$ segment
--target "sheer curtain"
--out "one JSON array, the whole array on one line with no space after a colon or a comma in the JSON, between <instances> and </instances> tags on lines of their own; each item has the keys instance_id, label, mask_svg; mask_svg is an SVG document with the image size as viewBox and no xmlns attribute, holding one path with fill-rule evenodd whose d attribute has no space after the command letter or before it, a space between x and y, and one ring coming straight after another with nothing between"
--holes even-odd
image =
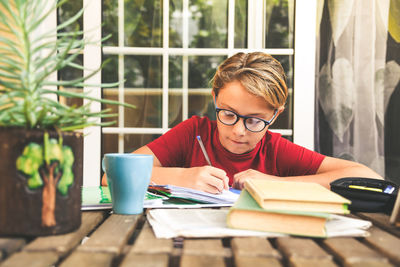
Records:
<instances>
[{"instance_id":1,"label":"sheer curtain","mask_svg":"<svg viewBox=\"0 0 400 267\"><path fill-rule=\"evenodd\" d=\"M389 19L396 15L390 14L389 7L397 4L388 0L319 0L318 7L319 26L317 40L316 118L316 149L326 155L347 159L362 163L372 168L385 177L385 112L390 98L400 78L400 68L398 62L387 57L388 37L392 41L396 25L389 23ZM399 23L399 17L393 19Z\"/></svg>"}]
</instances>

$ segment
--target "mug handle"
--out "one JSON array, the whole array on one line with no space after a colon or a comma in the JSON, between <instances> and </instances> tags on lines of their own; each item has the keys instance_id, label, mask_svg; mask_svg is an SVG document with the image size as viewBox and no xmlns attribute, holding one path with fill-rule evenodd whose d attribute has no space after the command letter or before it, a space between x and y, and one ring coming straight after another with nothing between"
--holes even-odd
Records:
<instances>
[{"instance_id":1,"label":"mug handle","mask_svg":"<svg viewBox=\"0 0 400 267\"><path fill-rule=\"evenodd\" d=\"M102 163L102 169L104 173L105 171L105 164L104 159L105 159L103 156Z\"/></svg>"}]
</instances>

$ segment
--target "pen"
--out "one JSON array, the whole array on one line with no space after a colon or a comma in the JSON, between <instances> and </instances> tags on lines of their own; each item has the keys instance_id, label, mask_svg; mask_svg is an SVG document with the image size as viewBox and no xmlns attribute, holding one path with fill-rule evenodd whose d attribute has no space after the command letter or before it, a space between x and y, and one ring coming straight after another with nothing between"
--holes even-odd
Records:
<instances>
[{"instance_id":1,"label":"pen","mask_svg":"<svg viewBox=\"0 0 400 267\"><path fill-rule=\"evenodd\" d=\"M200 136L198 134L197 139L197 140L199 144L205 158L207 162L210 166L212 166L211 162L206 151L203 143Z\"/></svg>"}]
</instances>

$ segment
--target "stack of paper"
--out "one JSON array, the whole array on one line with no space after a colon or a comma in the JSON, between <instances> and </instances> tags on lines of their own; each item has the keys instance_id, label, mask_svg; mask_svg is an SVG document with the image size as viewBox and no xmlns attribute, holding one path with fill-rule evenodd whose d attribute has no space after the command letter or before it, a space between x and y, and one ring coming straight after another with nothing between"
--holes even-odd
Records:
<instances>
[{"instance_id":1,"label":"stack of paper","mask_svg":"<svg viewBox=\"0 0 400 267\"><path fill-rule=\"evenodd\" d=\"M147 218L152 227L156 237L161 238L187 237L192 238L196 237L201 238L244 236L255 236L270 237L289 236L284 234L269 232L234 229L228 227L226 222L228 210L224 209L152 209L147 213ZM352 236L368 236L367 230L372 224L368 221L359 219L355 219L337 215L333 215L326 225L327 231L327 237Z\"/></svg>"}]
</instances>

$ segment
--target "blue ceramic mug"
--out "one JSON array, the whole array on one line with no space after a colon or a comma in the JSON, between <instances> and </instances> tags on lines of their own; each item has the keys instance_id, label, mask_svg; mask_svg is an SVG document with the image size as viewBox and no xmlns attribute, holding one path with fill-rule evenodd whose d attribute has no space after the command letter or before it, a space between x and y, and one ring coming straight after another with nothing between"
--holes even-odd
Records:
<instances>
[{"instance_id":1,"label":"blue ceramic mug","mask_svg":"<svg viewBox=\"0 0 400 267\"><path fill-rule=\"evenodd\" d=\"M153 162L153 156L149 155L126 153L109 153L104 155L102 162L103 171L106 173L108 185L109 186L111 195L113 212L117 214L139 214L143 212L143 205L146 192L151 178Z\"/></svg>"}]
</instances>

